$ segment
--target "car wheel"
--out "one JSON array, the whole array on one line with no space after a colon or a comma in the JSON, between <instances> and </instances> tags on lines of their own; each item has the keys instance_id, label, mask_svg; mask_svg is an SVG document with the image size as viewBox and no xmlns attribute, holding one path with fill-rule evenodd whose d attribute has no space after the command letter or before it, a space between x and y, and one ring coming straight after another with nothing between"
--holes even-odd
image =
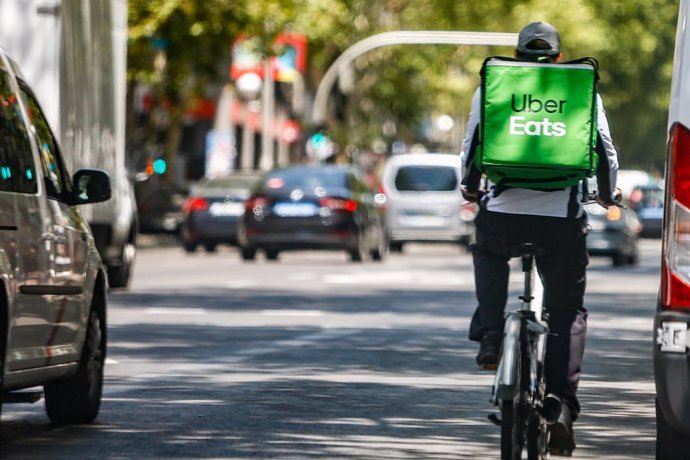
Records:
<instances>
[{"instance_id":1,"label":"car wheel","mask_svg":"<svg viewBox=\"0 0 690 460\"><path fill-rule=\"evenodd\" d=\"M270 261L277 261L279 256L279 251L276 249L266 249L265 252L266 259Z\"/></svg>"},{"instance_id":2,"label":"car wheel","mask_svg":"<svg viewBox=\"0 0 690 460\"><path fill-rule=\"evenodd\" d=\"M193 253L195 252L197 248L197 242L187 241L186 240L181 243L185 252L189 253Z\"/></svg>"},{"instance_id":3,"label":"car wheel","mask_svg":"<svg viewBox=\"0 0 690 460\"><path fill-rule=\"evenodd\" d=\"M355 242L355 246L348 251L349 255L352 262L362 262L365 258L368 251L366 242L365 235L360 231Z\"/></svg>"},{"instance_id":4,"label":"car wheel","mask_svg":"<svg viewBox=\"0 0 690 460\"><path fill-rule=\"evenodd\" d=\"M240 253L242 260L247 261L251 261L255 260L256 254L256 248L250 247L241 247L240 249Z\"/></svg>"},{"instance_id":5,"label":"car wheel","mask_svg":"<svg viewBox=\"0 0 690 460\"><path fill-rule=\"evenodd\" d=\"M625 255L621 253L617 253L612 256L612 265L615 267L625 266L628 262L628 257Z\"/></svg>"},{"instance_id":6,"label":"car wheel","mask_svg":"<svg viewBox=\"0 0 690 460\"><path fill-rule=\"evenodd\" d=\"M391 242L389 245L390 251L396 253L401 253L403 250L403 242L399 242L395 241L397 242Z\"/></svg>"},{"instance_id":7,"label":"car wheel","mask_svg":"<svg viewBox=\"0 0 690 460\"><path fill-rule=\"evenodd\" d=\"M86 423L93 421L98 415L102 396L103 372L105 357L105 345L101 331L101 320L96 310L92 309L88 322L86 337L77 373L71 377L60 379L44 385L46 410L51 422L59 424Z\"/></svg>"},{"instance_id":8,"label":"car wheel","mask_svg":"<svg viewBox=\"0 0 690 460\"><path fill-rule=\"evenodd\" d=\"M371 256L374 261L382 261L387 254L389 246L385 234L380 231L377 247L371 251Z\"/></svg>"},{"instance_id":9,"label":"car wheel","mask_svg":"<svg viewBox=\"0 0 690 460\"><path fill-rule=\"evenodd\" d=\"M204 246L205 251L209 253L213 253L216 252L217 248L217 243L205 243Z\"/></svg>"},{"instance_id":10,"label":"car wheel","mask_svg":"<svg viewBox=\"0 0 690 460\"><path fill-rule=\"evenodd\" d=\"M686 457L687 449L687 435L677 430L666 421L659 405L658 401L655 401L656 405L656 426L657 430L656 443L656 460L679 460Z\"/></svg>"},{"instance_id":11,"label":"car wheel","mask_svg":"<svg viewBox=\"0 0 690 460\"><path fill-rule=\"evenodd\" d=\"M128 241L122 249L122 253L119 265L108 266L107 270L108 274L108 283L111 288L124 288L128 286L131 275L132 268L136 252L136 247L133 241Z\"/></svg>"}]
</instances>

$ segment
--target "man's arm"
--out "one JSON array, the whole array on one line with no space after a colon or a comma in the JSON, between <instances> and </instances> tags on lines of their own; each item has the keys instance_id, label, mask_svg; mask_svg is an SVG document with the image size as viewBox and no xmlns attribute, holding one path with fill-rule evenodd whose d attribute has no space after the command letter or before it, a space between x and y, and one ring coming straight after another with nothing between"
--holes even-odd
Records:
<instances>
[{"instance_id":1,"label":"man's arm","mask_svg":"<svg viewBox=\"0 0 690 460\"><path fill-rule=\"evenodd\" d=\"M478 137L478 132L477 128L479 123L480 109L480 91L478 88L473 95L470 113L468 119L466 131L466 136L463 142L463 147L461 155L461 164L462 180L461 189L465 198L469 201L477 201L477 193L481 179L481 173L477 168L475 164L474 159Z\"/></svg>"},{"instance_id":2,"label":"man's arm","mask_svg":"<svg viewBox=\"0 0 690 460\"><path fill-rule=\"evenodd\" d=\"M599 189L599 198L603 204L611 205L620 200L620 191L617 187L617 174L619 166L617 151L612 141L608 122L601 98L597 93L598 118L597 116L598 130L596 149L598 154L599 160L596 176Z\"/></svg>"}]
</instances>

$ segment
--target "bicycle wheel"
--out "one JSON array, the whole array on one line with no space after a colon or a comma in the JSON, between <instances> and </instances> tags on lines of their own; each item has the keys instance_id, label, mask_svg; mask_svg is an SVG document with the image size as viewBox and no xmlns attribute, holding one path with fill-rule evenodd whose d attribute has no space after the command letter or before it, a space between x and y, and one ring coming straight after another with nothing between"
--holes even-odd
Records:
<instances>
[{"instance_id":1,"label":"bicycle wheel","mask_svg":"<svg viewBox=\"0 0 690 460\"><path fill-rule=\"evenodd\" d=\"M548 444L548 430L545 420L538 414L536 410L531 409L531 413L529 416L529 423L527 431L527 448L528 460L544 460L547 458Z\"/></svg>"},{"instance_id":2,"label":"bicycle wheel","mask_svg":"<svg viewBox=\"0 0 690 460\"><path fill-rule=\"evenodd\" d=\"M527 434L527 451L529 460L542 460L547 458L549 435L547 423L541 412L543 408L545 395L545 379L543 361L543 349L540 356L540 341L547 339L541 336L532 343L531 351L536 355L529 356L534 366L536 362L536 376L537 384L536 389L531 398L535 398L529 406L529 424Z\"/></svg>"},{"instance_id":3,"label":"bicycle wheel","mask_svg":"<svg viewBox=\"0 0 690 460\"><path fill-rule=\"evenodd\" d=\"M527 415L527 408L525 397L526 381L528 375L526 366L529 366L528 356L525 343L524 328L521 327L520 333L517 340L509 346L514 347L515 355L518 359L518 364L515 368L516 375L514 381L518 384L513 399L504 399L501 403L501 460L521 460L523 447L525 446L525 441L528 424Z\"/></svg>"}]
</instances>

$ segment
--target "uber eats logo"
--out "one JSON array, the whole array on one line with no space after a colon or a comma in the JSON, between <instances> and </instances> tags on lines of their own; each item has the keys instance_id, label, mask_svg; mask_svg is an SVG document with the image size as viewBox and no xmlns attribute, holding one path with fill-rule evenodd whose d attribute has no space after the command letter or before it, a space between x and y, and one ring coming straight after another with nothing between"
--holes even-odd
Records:
<instances>
[{"instance_id":1,"label":"uber eats logo","mask_svg":"<svg viewBox=\"0 0 690 460\"><path fill-rule=\"evenodd\" d=\"M510 116L509 131L509 135L520 136L550 136L561 137L566 135L567 127L565 123L561 121L551 121L555 115L558 119L558 114L563 114L567 102L564 98L560 100L550 99L543 100L531 94L513 94L511 96L511 108L514 115ZM523 113L531 113L544 114L543 120L527 120Z\"/></svg>"}]
</instances>

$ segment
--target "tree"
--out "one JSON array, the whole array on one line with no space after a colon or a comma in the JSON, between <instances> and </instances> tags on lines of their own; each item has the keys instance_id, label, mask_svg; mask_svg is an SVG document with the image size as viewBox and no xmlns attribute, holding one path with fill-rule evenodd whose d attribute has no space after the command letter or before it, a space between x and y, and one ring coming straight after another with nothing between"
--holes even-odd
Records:
<instances>
[{"instance_id":1,"label":"tree","mask_svg":"<svg viewBox=\"0 0 690 460\"><path fill-rule=\"evenodd\" d=\"M459 2L454 0L209 0L130 0L130 78L155 84L170 103L171 127L179 116L190 97L208 82L226 82L230 43L242 32L260 38L262 53L271 55L274 36L281 32L297 32L306 35L309 43L309 65L306 83L313 91L328 67L347 47L368 36L389 30L452 30L516 32L526 23L540 19L554 24L560 31L566 58L593 56L600 61L600 89L606 105L614 138L621 151L624 166L660 167L664 155L666 112L669 92L677 3L670 0L577 0L565 3L546 0L479 0ZM479 81L478 72L484 57L493 54L511 54L513 50L503 48L436 46L406 46L379 49L358 59L353 66L357 90L348 96L344 122L333 119L330 126L341 142L365 145L379 135L384 119L396 120L400 134L413 139L417 134L420 120L430 113L442 111L461 121L467 112L472 92ZM153 66L154 38L167 44L167 65L164 72L156 72ZM170 132L165 152L174 154L176 133Z\"/></svg>"},{"instance_id":2,"label":"tree","mask_svg":"<svg viewBox=\"0 0 690 460\"><path fill-rule=\"evenodd\" d=\"M174 160L179 145L179 123L182 115L190 103L208 84L226 82L232 41L241 33L248 33L260 37L263 53L270 53L269 46L276 34L285 28L292 6L292 0L263 0L259 2L224 0L129 0L129 35L128 60L130 88L134 82L148 83L157 89L158 97L168 105L169 127L165 141L164 153L171 172L167 177L174 177Z\"/></svg>"}]
</instances>

